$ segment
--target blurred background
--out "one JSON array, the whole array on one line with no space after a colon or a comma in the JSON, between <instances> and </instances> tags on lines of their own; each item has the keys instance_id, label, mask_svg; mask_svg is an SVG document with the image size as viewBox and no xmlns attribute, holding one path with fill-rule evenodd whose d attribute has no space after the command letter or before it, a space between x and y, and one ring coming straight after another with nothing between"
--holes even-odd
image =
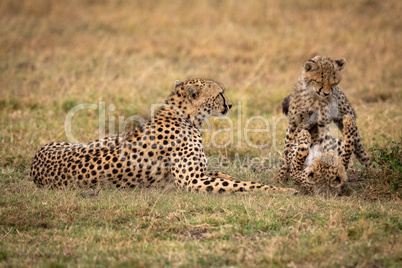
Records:
<instances>
[{"instance_id":1,"label":"blurred background","mask_svg":"<svg viewBox=\"0 0 402 268\"><path fill-rule=\"evenodd\" d=\"M234 123L234 141L222 149L211 146L206 149L208 154L233 157L236 152L263 156L282 149L287 121L282 119L275 132L271 129L265 133L250 133L249 138L255 144L269 144L263 149L250 148L244 141L243 129L250 116L263 116L271 124L281 116L281 102L290 92L301 71L304 62L317 54L337 59L344 57L347 61L340 86L358 113L358 124L365 148L386 144L392 140L400 141L402 136L402 60L402 2L398 0L278 1L162 1L74 0L70 1L34 0L1 0L0 8L0 167L28 167L37 149L48 142L56 140L66 141L63 122L69 110L80 103L115 105L115 109L107 110L105 126L107 135L109 129L118 129L118 116L138 115L149 119L151 104L162 103L172 90L174 81L197 77L211 78L220 82L227 88L227 94L234 106L229 115ZM77 139L87 142L98 138L99 114L97 110L86 109L78 112L73 120L73 132ZM231 124L224 120L216 120L211 122L214 129L226 128ZM222 132L215 137L217 143L226 144L231 134ZM256 120L248 128L265 128L265 122ZM276 147L271 145L274 138L278 140ZM206 134L206 144L211 137Z\"/></svg>"}]
</instances>

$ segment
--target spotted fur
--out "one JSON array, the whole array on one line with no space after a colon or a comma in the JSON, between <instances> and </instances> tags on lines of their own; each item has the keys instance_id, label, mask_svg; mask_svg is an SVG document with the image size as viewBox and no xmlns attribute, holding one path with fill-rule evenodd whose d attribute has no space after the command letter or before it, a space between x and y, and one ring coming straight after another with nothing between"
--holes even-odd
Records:
<instances>
[{"instance_id":1,"label":"spotted fur","mask_svg":"<svg viewBox=\"0 0 402 268\"><path fill-rule=\"evenodd\" d=\"M282 103L282 110L289 120L289 125L286 132L284 158L285 159L290 150L291 142L302 129L313 130L313 143L323 144L325 138L327 125L334 121L342 132L344 126L342 121L343 115L349 115L356 121L356 114L350 103L338 86L342 79L341 72L346 63L346 59L334 60L325 57L317 56L305 62L302 74L294 86L292 92ZM362 145L360 135L356 127L355 136L355 153L358 160L363 164L368 167L372 166L369 158ZM288 170L288 163L283 161L279 175L279 180L284 180Z\"/></svg>"},{"instance_id":2,"label":"spotted fur","mask_svg":"<svg viewBox=\"0 0 402 268\"><path fill-rule=\"evenodd\" d=\"M63 142L54 142L42 147L36 155L32 164L30 174L37 186L43 186L53 188L61 188L74 186L83 187L96 187L105 183L118 188L150 187L172 185L192 191L196 191L216 193L249 191L275 191L291 193L296 193L295 189L285 188L278 188L253 182L244 182L220 172L211 172L207 170L207 160L203 151L201 134L199 130L205 120L210 116L225 116L232 106L226 96L224 87L215 81L202 79L192 79L185 82L176 81L174 90L167 99L165 105L147 122L141 125L134 130L114 137L108 137L86 144L74 144Z\"/></svg>"},{"instance_id":3,"label":"spotted fur","mask_svg":"<svg viewBox=\"0 0 402 268\"><path fill-rule=\"evenodd\" d=\"M342 122L344 126L343 131L344 141L332 137L328 129L322 146L316 144L312 145L311 135L306 129L299 132L297 138L292 143L291 150L287 156L287 161L290 167L290 177L307 192L318 194L328 194L335 195L339 194L341 187L347 180L347 175L346 171L348 167L351 154L353 153L356 128L355 120L349 115L345 115Z\"/></svg>"}]
</instances>

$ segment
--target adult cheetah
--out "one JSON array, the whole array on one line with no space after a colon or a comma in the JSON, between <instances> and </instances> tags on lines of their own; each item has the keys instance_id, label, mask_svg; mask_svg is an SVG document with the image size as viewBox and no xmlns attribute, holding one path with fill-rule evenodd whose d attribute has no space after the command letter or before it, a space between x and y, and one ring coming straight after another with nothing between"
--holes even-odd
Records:
<instances>
[{"instance_id":1,"label":"adult cheetah","mask_svg":"<svg viewBox=\"0 0 402 268\"><path fill-rule=\"evenodd\" d=\"M108 137L86 144L74 144L63 142L53 142L41 148L35 157L31 167L31 176L37 186L44 186L52 188L61 188L73 186L84 187L95 187L104 181L118 188L165 186L169 184L192 191L217 193L251 191L272 191L292 193L298 192L290 188L279 188L252 182L243 182L221 172L207 172L207 160L203 152L202 139L199 129L207 118L211 116L225 116L232 106L226 96L224 87L216 81L201 79L193 79L183 82L176 80L173 92L169 96L164 105L148 122L144 123L132 131L113 137Z\"/></svg>"}]
</instances>

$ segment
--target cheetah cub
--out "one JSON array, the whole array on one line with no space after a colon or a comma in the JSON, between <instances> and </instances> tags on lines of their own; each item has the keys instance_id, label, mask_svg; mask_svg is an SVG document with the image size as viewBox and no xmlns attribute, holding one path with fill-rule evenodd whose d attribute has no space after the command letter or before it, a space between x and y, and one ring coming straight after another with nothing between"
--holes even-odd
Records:
<instances>
[{"instance_id":1,"label":"cheetah cub","mask_svg":"<svg viewBox=\"0 0 402 268\"><path fill-rule=\"evenodd\" d=\"M356 127L355 122L350 115L343 116L343 135L344 141L332 137L329 131L327 131L326 138L322 146L312 144L312 133L304 129L298 133L297 137L292 141L291 150L287 157L287 163L289 163L290 175L291 179L302 187L305 192L323 195L339 195L341 187L347 180L347 175L346 171L349 164L351 154L353 153Z\"/></svg>"},{"instance_id":2,"label":"cheetah cub","mask_svg":"<svg viewBox=\"0 0 402 268\"><path fill-rule=\"evenodd\" d=\"M286 132L284 156L285 161L283 163L279 175L280 180L284 179L288 170L288 163L286 163L286 158L290 150L291 145L291 141L295 139L295 135L303 129L312 129L316 128L316 135L312 136L314 144L323 144L327 131L327 125L334 121L340 130L343 131L343 115L350 115L355 120L356 114L350 103L344 94L338 86L342 78L341 72L347 63L345 59L334 60L326 57L317 56L305 62L302 74L296 82L290 95L286 97L282 105L284 114L289 118L289 125ZM360 163L368 167L372 166L369 158L362 145L360 135L356 127L355 136L355 154Z\"/></svg>"}]
</instances>

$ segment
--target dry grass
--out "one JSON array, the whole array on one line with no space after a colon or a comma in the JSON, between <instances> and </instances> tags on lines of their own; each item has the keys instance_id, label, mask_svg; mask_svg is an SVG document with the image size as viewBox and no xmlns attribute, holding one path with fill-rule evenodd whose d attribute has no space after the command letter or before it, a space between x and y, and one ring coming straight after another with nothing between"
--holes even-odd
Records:
<instances>
[{"instance_id":1,"label":"dry grass","mask_svg":"<svg viewBox=\"0 0 402 268\"><path fill-rule=\"evenodd\" d=\"M0 238L0 265L69 266L146 266L150 265L203 266L265 265L274 266L397 266L401 264L401 217L400 186L394 184L401 181L399 150L391 158L392 166L378 154L402 138L402 112L400 106L402 99L402 33L402 3L396 0L318 1L221 1L29 1L4 0L0 2ZM243 160L246 155L273 158L282 150L286 120L281 120L280 105L299 75L304 61L317 54L338 58L346 57L347 65L341 87L358 113L358 125L365 147L374 153L383 168L382 173L368 176L377 179L369 184L356 181L346 189L346 196L328 200L307 196L292 197L253 195L231 195L215 197L178 192L146 191L122 192L104 191L98 197L81 199L79 191L56 192L36 189L25 177L33 156L40 146L54 140L65 140L64 123L67 112L77 104L103 102L117 106L114 111L107 111L106 117L138 115L149 118L151 103L161 103L171 90L173 81L194 77L208 77L224 83L234 107L229 115L233 122L233 142L225 148L206 147L207 155L234 158L237 152ZM98 110L82 110L74 116L73 133L81 141L91 141L98 137ZM269 144L263 149L251 148L246 142L243 130L248 119L256 114L265 117L272 128L266 133L250 133L250 140L255 144ZM267 182L272 181L272 173L256 173L230 166L226 171L245 179ZM213 129L228 127L228 121L212 119ZM230 140L230 133L224 132L215 137L219 144ZM264 127L263 122L254 121L249 128ZM106 130L116 124L107 119ZM210 144L212 136L206 133L206 145ZM276 131L271 126L279 120ZM360 166L355 165L361 178Z\"/></svg>"},{"instance_id":2,"label":"dry grass","mask_svg":"<svg viewBox=\"0 0 402 268\"><path fill-rule=\"evenodd\" d=\"M380 267L400 265L402 251L400 201L390 200L386 203L381 201L367 202L355 196L328 199L306 196L287 197L280 195L244 194L215 196L177 191L146 190L124 191L103 191L95 198L82 198L78 191L50 191L36 188L31 182L9 178L2 182L3 193L0 198L0 265L47 266L139 266L143 267L172 265L189 267L200 266L228 266L241 265L332 267L337 266Z\"/></svg>"}]
</instances>

